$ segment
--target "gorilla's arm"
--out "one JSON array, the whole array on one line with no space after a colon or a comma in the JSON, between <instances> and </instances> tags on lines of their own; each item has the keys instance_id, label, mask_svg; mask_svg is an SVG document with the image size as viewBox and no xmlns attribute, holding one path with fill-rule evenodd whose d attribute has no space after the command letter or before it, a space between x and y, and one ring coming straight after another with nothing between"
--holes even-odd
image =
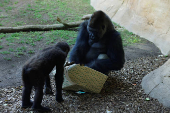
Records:
<instances>
[{"instance_id":1,"label":"gorilla's arm","mask_svg":"<svg viewBox=\"0 0 170 113\"><path fill-rule=\"evenodd\" d=\"M121 70L119 69L123 68L123 66L125 62L124 50L123 49L122 40L119 33L116 31L114 32L116 33L112 33L110 34L111 36L110 41L109 41L107 54L108 56L111 60L112 64L111 66L113 70Z\"/></svg>"},{"instance_id":2,"label":"gorilla's arm","mask_svg":"<svg viewBox=\"0 0 170 113\"><path fill-rule=\"evenodd\" d=\"M89 51L89 46L88 42L89 38L89 35L87 31L87 27L88 21L83 22L80 26L80 27L76 42L71 52L70 53L70 62L74 61L76 64L84 64L85 62L85 54L86 56L88 49Z\"/></svg>"},{"instance_id":3,"label":"gorilla's arm","mask_svg":"<svg viewBox=\"0 0 170 113\"><path fill-rule=\"evenodd\" d=\"M118 32L117 31L113 31L115 32L109 33L104 37L110 38L109 39L107 47L107 54L109 58L110 59L97 59L85 65L87 66L101 72L106 74L108 71L113 70L120 70L123 66L125 61L124 56L124 52L122 44L122 41L120 36Z\"/></svg>"}]
</instances>

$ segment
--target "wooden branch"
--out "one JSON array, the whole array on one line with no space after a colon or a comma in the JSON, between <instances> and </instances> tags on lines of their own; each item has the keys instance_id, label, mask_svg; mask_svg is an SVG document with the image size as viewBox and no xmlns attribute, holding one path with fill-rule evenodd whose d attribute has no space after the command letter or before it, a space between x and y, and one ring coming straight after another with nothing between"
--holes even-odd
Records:
<instances>
[{"instance_id":1,"label":"wooden branch","mask_svg":"<svg viewBox=\"0 0 170 113\"><path fill-rule=\"evenodd\" d=\"M66 23L61 21L62 20L58 17L57 16L57 20L60 24L61 22L64 26L68 26L70 25Z\"/></svg>"},{"instance_id":2,"label":"wooden branch","mask_svg":"<svg viewBox=\"0 0 170 113\"><path fill-rule=\"evenodd\" d=\"M29 25L14 27L0 27L0 33L10 33L19 32L23 31L21 32L37 31L42 31L57 30L62 30L75 27L77 27L84 21L80 21L67 23L62 22L58 17L57 20L58 21L62 24L45 25Z\"/></svg>"},{"instance_id":3,"label":"wooden branch","mask_svg":"<svg viewBox=\"0 0 170 113\"><path fill-rule=\"evenodd\" d=\"M88 15L84 15L81 20L86 20L91 19L89 18L93 15L91 14L86 14Z\"/></svg>"}]
</instances>

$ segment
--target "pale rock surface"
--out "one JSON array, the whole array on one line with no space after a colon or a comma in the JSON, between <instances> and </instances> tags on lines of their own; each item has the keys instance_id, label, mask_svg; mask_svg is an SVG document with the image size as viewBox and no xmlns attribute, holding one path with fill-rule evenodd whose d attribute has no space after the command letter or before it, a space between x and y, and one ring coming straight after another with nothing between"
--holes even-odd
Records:
<instances>
[{"instance_id":1,"label":"pale rock surface","mask_svg":"<svg viewBox=\"0 0 170 113\"><path fill-rule=\"evenodd\" d=\"M96 10L101 10L108 14L111 19L115 22L123 26L130 31L142 37L147 39L155 44L161 51L164 55L170 55L170 1L168 0L91 0L91 4L95 9Z\"/></svg>"},{"instance_id":2,"label":"pale rock surface","mask_svg":"<svg viewBox=\"0 0 170 113\"><path fill-rule=\"evenodd\" d=\"M170 61L169 59L166 63L159 68L153 71L147 75L142 79L142 83L141 83L143 90L144 88L145 93L150 95L152 97L158 99L158 101L162 103L165 107L169 107L170 109Z\"/></svg>"}]
</instances>

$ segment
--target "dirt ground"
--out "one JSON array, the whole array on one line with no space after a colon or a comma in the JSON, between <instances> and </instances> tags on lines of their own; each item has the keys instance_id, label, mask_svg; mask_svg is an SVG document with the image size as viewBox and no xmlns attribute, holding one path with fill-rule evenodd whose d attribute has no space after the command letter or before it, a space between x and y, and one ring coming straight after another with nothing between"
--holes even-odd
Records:
<instances>
[{"instance_id":1,"label":"dirt ground","mask_svg":"<svg viewBox=\"0 0 170 113\"><path fill-rule=\"evenodd\" d=\"M21 69L25 61L29 59L30 57L30 55L29 54L25 54L25 55L20 57L20 58L13 56L13 54L7 56L13 59L10 61L5 60L2 58L4 58L2 54L0 54L0 73L0 87L14 86L18 86L22 84L21 75ZM156 56L161 55L161 53L157 47L152 43L146 40L142 42L144 43L138 43L124 48L125 52L126 61L131 60L137 59L138 58L152 56ZM38 45L37 49L39 47Z\"/></svg>"},{"instance_id":2,"label":"dirt ground","mask_svg":"<svg viewBox=\"0 0 170 113\"><path fill-rule=\"evenodd\" d=\"M162 64L168 60L168 57L162 56L159 50L154 44L146 40L142 42L144 43L136 44L123 48L125 49L126 62L122 70L110 73L109 77L104 86L100 94L94 94L88 93L82 94L78 94L72 91L63 91L63 95L64 101L62 104L55 102L55 94L50 96L46 94L43 99L42 105L50 107L53 113L82 113L86 112L93 113L146 113L150 112L153 113L169 113L169 109L163 107L161 103L145 94L140 84L143 77L150 72L155 69L162 65ZM22 87L21 72L21 68L23 64L29 57L29 55L25 55L19 58L14 57L12 61L7 61L3 59L3 56L0 56L0 64L1 62L0 69L0 88L1 86L0 93L0 112L5 113L10 113L30 112L30 109L24 109L26 110L21 109ZM54 79L52 78L51 80L54 91L55 91ZM32 99L34 94L32 92Z\"/></svg>"}]
</instances>

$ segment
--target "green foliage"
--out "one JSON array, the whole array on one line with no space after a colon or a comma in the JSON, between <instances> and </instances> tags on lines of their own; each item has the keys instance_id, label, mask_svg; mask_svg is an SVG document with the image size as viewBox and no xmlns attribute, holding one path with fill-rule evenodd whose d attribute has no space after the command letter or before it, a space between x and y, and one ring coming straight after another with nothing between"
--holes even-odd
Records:
<instances>
[{"instance_id":1,"label":"green foliage","mask_svg":"<svg viewBox=\"0 0 170 113\"><path fill-rule=\"evenodd\" d=\"M15 50L18 52L22 52L26 51L26 47L19 47Z\"/></svg>"},{"instance_id":2,"label":"green foliage","mask_svg":"<svg viewBox=\"0 0 170 113\"><path fill-rule=\"evenodd\" d=\"M23 2L24 7L18 7L18 1L14 1L10 0L7 1L3 0L5 1L1 1L0 6L1 7L0 9L5 10L7 11L9 16L7 17L3 16L5 15L0 15L0 18L6 18L3 22L5 26L7 22L12 24L9 25L15 26L29 24L34 24L36 20L36 24L42 24L59 23L56 21L57 17L59 17L64 21L69 22L76 21L80 20L82 16L88 13L93 13L94 11L94 10L90 5L90 0L34 0L25 4ZM14 16L12 10L15 10L16 12ZM15 21L15 23L11 23L14 21ZM22 19L23 21L20 20Z\"/></svg>"},{"instance_id":3,"label":"green foliage","mask_svg":"<svg viewBox=\"0 0 170 113\"><path fill-rule=\"evenodd\" d=\"M12 48L9 48L10 53L11 52L15 52L16 51Z\"/></svg>"},{"instance_id":4,"label":"green foliage","mask_svg":"<svg viewBox=\"0 0 170 113\"><path fill-rule=\"evenodd\" d=\"M4 34L0 34L0 39L1 39L7 35Z\"/></svg>"},{"instance_id":5,"label":"green foliage","mask_svg":"<svg viewBox=\"0 0 170 113\"><path fill-rule=\"evenodd\" d=\"M9 6L5 8L7 9L5 10L12 10L14 8L10 6Z\"/></svg>"},{"instance_id":6,"label":"green foliage","mask_svg":"<svg viewBox=\"0 0 170 113\"><path fill-rule=\"evenodd\" d=\"M2 54L10 54L10 52L8 51L4 51L0 52Z\"/></svg>"},{"instance_id":7,"label":"green foliage","mask_svg":"<svg viewBox=\"0 0 170 113\"><path fill-rule=\"evenodd\" d=\"M2 49L4 47L0 45L0 49Z\"/></svg>"},{"instance_id":8,"label":"green foliage","mask_svg":"<svg viewBox=\"0 0 170 113\"><path fill-rule=\"evenodd\" d=\"M7 42L12 43L13 43L20 39L19 35L21 34L17 33L14 33L10 35L8 35L8 37L6 39Z\"/></svg>"},{"instance_id":9,"label":"green foliage","mask_svg":"<svg viewBox=\"0 0 170 113\"><path fill-rule=\"evenodd\" d=\"M28 54L34 54L36 52L34 50L30 50L29 49Z\"/></svg>"},{"instance_id":10,"label":"green foliage","mask_svg":"<svg viewBox=\"0 0 170 113\"><path fill-rule=\"evenodd\" d=\"M72 40L70 41L71 38L75 38L77 34L77 32L73 31L69 31L59 30L55 30L44 34L46 38L47 42L46 41L47 44L56 43L56 40L61 41L66 41L71 45L73 43L75 43L75 40Z\"/></svg>"},{"instance_id":11,"label":"green foliage","mask_svg":"<svg viewBox=\"0 0 170 113\"><path fill-rule=\"evenodd\" d=\"M13 59L5 57L4 60L11 61Z\"/></svg>"},{"instance_id":12,"label":"green foliage","mask_svg":"<svg viewBox=\"0 0 170 113\"><path fill-rule=\"evenodd\" d=\"M133 44L133 43L137 43L141 42L141 38L140 40L139 36L136 35L131 32L130 32L127 30L123 28L117 30L120 32L123 43L123 46L127 46Z\"/></svg>"},{"instance_id":13,"label":"green foliage","mask_svg":"<svg viewBox=\"0 0 170 113\"><path fill-rule=\"evenodd\" d=\"M18 4L18 1L15 1L14 4Z\"/></svg>"}]
</instances>

